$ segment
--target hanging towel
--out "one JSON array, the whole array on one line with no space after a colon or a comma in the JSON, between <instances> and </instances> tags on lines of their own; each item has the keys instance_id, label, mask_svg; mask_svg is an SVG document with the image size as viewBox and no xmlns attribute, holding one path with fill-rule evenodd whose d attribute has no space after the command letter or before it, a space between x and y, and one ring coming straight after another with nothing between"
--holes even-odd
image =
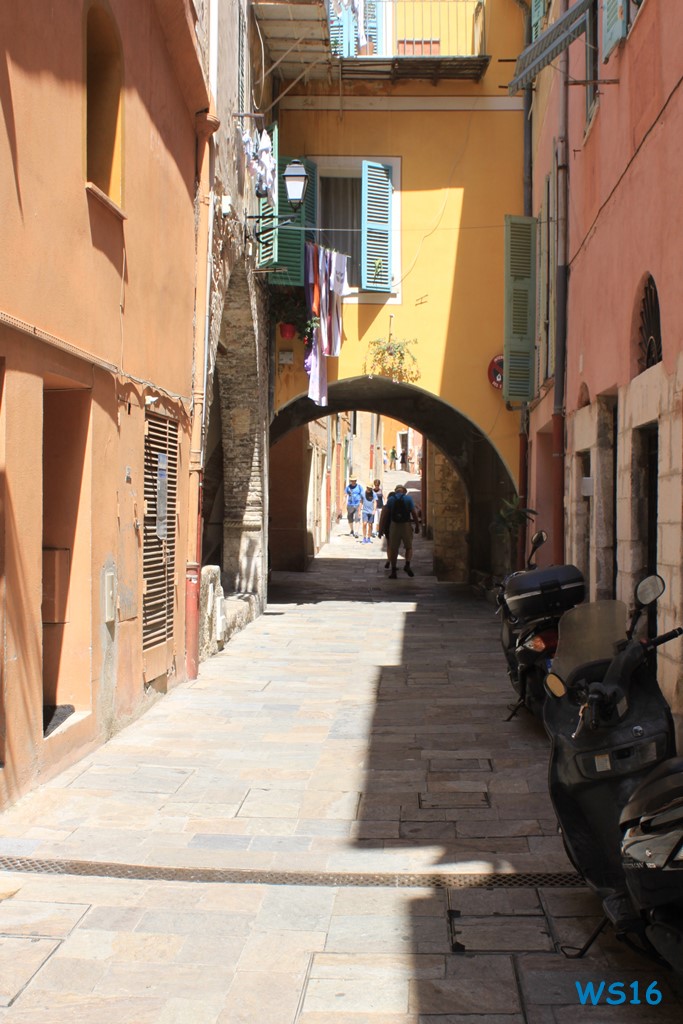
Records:
<instances>
[{"instance_id":1,"label":"hanging towel","mask_svg":"<svg viewBox=\"0 0 683 1024\"><path fill-rule=\"evenodd\" d=\"M328 405L327 384L327 372L326 361L321 350L320 331L316 328L313 333L311 356L311 369L309 380L308 396L316 405L324 407Z\"/></svg>"},{"instance_id":2,"label":"hanging towel","mask_svg":"<svg viewBox=\"0 0 683 1024\"><path fill-rule=\"evenodd\" d=\"M319 272L320 307L319 312L321 349L324 355L330 355L330 330L329 325L330 303L330 272L331 254L329 250L320 247L318 264Z\"/></svg>"},{"instance_id":3,"label":"hanging towel","mask_svg":"<svg viewBox=\"0 0 683 1024\"><path fill-rule=\"evenodd\" d=\"M330 356L339 356L341 349L343 334L342 311L342 297L348 292L346 271L347 261L347 255L335 252L331 256L331 276L330 313L331 328L330 333Z\"/></svg>"}]
</instances>

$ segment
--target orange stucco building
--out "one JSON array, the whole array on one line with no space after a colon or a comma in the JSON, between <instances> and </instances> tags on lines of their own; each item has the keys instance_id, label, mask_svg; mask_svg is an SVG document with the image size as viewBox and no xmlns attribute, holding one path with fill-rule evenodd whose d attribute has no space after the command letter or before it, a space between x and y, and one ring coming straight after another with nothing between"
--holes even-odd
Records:
<instances>
[{"instance_id":1,"label":"orange stucco building","mask_svg":"<svg viewBox=\"0 0 683 1024\"><path fill-rule=\"evenodd\" d=\"M195 261L203 227L197 201L206 141L214 126L191 7L185 0L94 0L48 5L36 0L0 8L0 30L5 54L0 90L5 129L0 137L3 252L0 279L0 604L0 806L101 742L185 673L185 561L198 527L189 527L192 409L196 311L204 299Z\"/></svg>"},{"instance_id":2,"label":"orange stucco building","mask_svg":"<svg viewBox=\"0 0 683 1024\"><path fill-rule=\"evenodd\" d=\"M539 551L539 562L574 562L585 574L591 599L617 597L631 603L636 582L649 572L660 572L668 588L656 607L660 632L681 623L683 603L683 482L680 383L683 364L683 309L678 270L683 217L679 200L683 129L681 90L683 11L673 0L606 0L601 5L588 0L534 4L534 39L519 58L510 90L516 94L533 89L533 114L530 122L533 194L527 223L535 229L535 323L527 340L530 372L522 406L528 414L528 503L539 512L535 524L551 532L551 542ZM678 721L683 711L680 644L671 643L658 653L658 673Z\"/></svg>"}]
</instances>

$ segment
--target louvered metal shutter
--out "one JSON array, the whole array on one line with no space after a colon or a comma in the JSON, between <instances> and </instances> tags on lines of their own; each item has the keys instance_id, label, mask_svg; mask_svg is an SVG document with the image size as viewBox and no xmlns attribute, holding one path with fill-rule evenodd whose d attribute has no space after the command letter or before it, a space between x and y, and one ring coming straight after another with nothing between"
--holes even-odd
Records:
<instances>
[{"instance_id":1,"label":"louvered metal shutter","mask_svg":"<svg viewBox=\"0 0 683 1024\"><path fill-rule=\"evenodd\" d=\"M391 292L391 256L392 172L391 167L369 161L363 161L362 170L362 233L361 286L364 290L384 292Z\"/></svg>"},{"instance_id":2,"label":"louvered metal shutter","mask_svg":"<svg viewBox=\"0 0 683 1024\"><path fill-rule=\"evenodd\" d=\"M178 459L178 423L164 417L148 415L146 419L144 491L145 505L143 547L143 646L146 678L154 678L166 671L172 662L173 652L175 590L176 576L176 522Z\"/></svg>"}]
</instances>

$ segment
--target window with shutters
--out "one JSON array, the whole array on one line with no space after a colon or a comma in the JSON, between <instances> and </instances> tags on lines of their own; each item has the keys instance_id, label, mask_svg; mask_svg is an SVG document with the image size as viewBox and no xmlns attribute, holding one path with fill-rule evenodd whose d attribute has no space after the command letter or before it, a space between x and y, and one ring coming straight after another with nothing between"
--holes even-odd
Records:
<instances>
[{"instance_id":1,"label":"window with shutters","mask_svg":"<svg viewBox=\"0 0 683 1024\"><path fill-rule=\"evenodd\" d=\"M147 678L153 678L165 671L171 665L174 631L174 616L176 569L176 513L178 462L178 423L162 416L148 415L145 422L144 493L145 505L143 547L143 651L148 655L155 651L158 655L157 660L145 658L146 665L155 664L154 668L146 672Z\"/></svg>"},{"instance_id":2,"label":"window with shutters","mask_svg":"<svg viewBox=\"0 0 683 1024\"><path fill-rule=\"evenodd\" d=\"M505 297L503 397L506 402L516 403L529 401L533 397L534 385L535 287L536 261L536 218L506 215L505 220L504 265L504 293Z\"/></svg>"},{"instance_id":3,"label":"window with shutters","mask_svg":"<svg viewBox=\"0 0 683 1024\"><path fill-rule=\"evenodd\" d=\"M546 15L549 4L549 0L531 0L531 35L532 41L536 40L543 29Z\"/></svg>"},{"instance_id":4,"label":"window with shutters","mask_svg":"<svg viewBox=\"0 0 683 1024\"><path fill-rule=\"evenodd\" d=\"M602 58L605 63L610 55L621 40L625 38L628 31L629 15L629 0L603 0L602 11Z\"/></svg>"},{"instance_id":5,"label":"window with shutters","mask_svg":"<svg viewBox=\"0 0 683 1024\"><path fill-rule=\"evenodd\" d=\"M401 270L400 233L400 159L382 157L371 161L356 157L315 157L319 175L318 240L320 244L348 253L350 259L349 284L352 291L365 301L372 301L372 293L397 294L400 287Z\"/></svg>"},{"instance_id":6,"label":"window with shutters","mask_svg":"<svg viewBox=\"0 0 683 1024\"><path fill-rule=\"evenodd\" d=\"M293 217L292 222L278 227L275 241L269 235L261 249L261 265L274 269L272 284L300 286L304 283L304 244L307 239L349 255L348 278L350 292L369 301L372 293L396 294L400 278L400 158L381 158L366 160L360 157L314 156L303 159L309 175L309 183L304 207ZM291 157L278 157L279 177L277 210L263 200L262 224L268 224L268 218L287 217L289 213L282 173Z\"/></svg>"},{"instance_id":7,"label":"window with shutters","mask_svg":"<svg viewBox=\"0 0 683 1024\"><path fill-rule=\"evenodd\" d=\"M386 29L391 25L393 5L382 0L367 0L361 5L343 5L337 0L328 0L328 18L332 53L341 58L351 58L359 56L385 55L386 49L383 40L391 38L391 31Z\"/></svg>"}]
</instances>

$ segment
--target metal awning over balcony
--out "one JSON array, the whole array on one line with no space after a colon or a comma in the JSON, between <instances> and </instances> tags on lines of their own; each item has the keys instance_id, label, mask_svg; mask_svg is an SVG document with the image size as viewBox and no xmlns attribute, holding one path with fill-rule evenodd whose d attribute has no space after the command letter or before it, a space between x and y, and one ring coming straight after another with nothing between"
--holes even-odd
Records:
<instances>
[{"instance_id":1,"label":"metal awning over balcony","mask_svg":"<svg viewBox=\"0 0 683 1024\"><path fill-rule=\"evenodd\" d=\"M298 79L368 80L453 79L480 80L491 59L485 52L485 0L363 0L363 24L359 26L357 14L346 0L254 0L252 6L258 31L271 58L266 68L288 82Z\"/></svg>"}]
</instances>

